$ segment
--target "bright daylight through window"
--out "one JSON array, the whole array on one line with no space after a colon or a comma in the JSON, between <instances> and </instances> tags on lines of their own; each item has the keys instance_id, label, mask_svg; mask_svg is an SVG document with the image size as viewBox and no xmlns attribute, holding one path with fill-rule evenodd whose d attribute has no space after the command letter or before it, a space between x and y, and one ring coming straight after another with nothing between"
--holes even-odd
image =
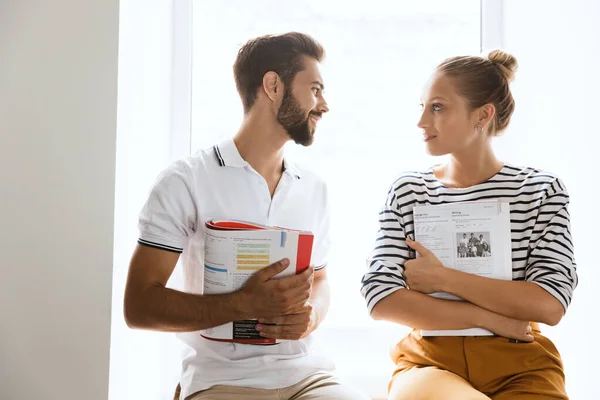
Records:
<instances>
[{"instance_id":1,"label":"bright daylight through window","mask_svg":"<svg viewBox=\"0 0 600 400\"><path fill-rule=\"evenodd\" d=\"M326 88L325 95L331 110L319 123L314 144L305 149L291 143L286 151L296 161L318 173L328 182L333 208L332 233L335 241L329 264L332 303L325 327L368 326L375 323L369 320L364 302L359 292L361 276L365 270L365 260L375 239L377 215L395 175L403 170L427 167L433 162L425 153L417 123L421 90L433 68L446 57L462 54L478 54L480 47L480 0L440 1L332 1L300 0L292 3L273 0L260 1L260 6L246 0L229 0L224 2L193 1L192 153L234 135L242 120L242 106L234 84L232 66L239 47L251 37L294 30L310 34L325 46L326 58L322 67Z\"/></svg>"}]
</instances>

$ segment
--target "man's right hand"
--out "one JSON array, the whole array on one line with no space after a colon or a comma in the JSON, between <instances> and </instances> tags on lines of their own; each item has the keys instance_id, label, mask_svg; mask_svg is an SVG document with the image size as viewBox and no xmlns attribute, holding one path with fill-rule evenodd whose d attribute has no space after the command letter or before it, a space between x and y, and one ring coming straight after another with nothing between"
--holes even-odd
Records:
<instances>
[{"instance_id":1,"label":"man's right hand","mask_svg":"<svg viewBox=\"0 0 600 400\"><path fill-rule=\"evenodd\" d=\"M260 270L251 277L237 294L238 307L247 318L270 317L291 314L302 309L310 297L314 274L312 266L300 274L277 279L271 279L276 275L286 269L290 260L284 259Z\"/></svg>"}]
</instances>

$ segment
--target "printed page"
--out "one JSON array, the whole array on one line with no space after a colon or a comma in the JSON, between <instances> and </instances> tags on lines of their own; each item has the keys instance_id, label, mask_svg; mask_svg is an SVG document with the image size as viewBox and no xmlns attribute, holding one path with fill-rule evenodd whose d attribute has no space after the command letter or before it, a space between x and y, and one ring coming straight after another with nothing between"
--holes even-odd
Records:
<instances>
[{"instance_id":1,"label":"printed page","mask_svg":"<svg viewBox=\"0 0 600 400\"><path fill-rule=\"evenodd\" d=\"M510 206L508 202L482 202L458 203L434 206L417 206L414 210L415 232L415 240L433 252L445 267L485 277L508 280L512 280L512 265L510 219ZM491 335L491 332L480 329L472 329L461 331L435 331L435 336L446 335L457 335L461 336L476 335ZM434 297L450 300L463 300L449 293L431 293ZM422 331L423 336L433 336L432 331Z\"/></svg>"},{"instance_id":2,"label":"printed page","mask_svg":"<svg viewBox=\"0 0 600 400\"><path fill-rule=\"evenodd\" d=\"M287 269L274 277L290 276L295 273L299 232L290 231L266 230L218 230L206 229L204 281L204 294L217 294L230 293L241 288L251 276L259 270L271 264L284 258L288 258L291 262ZM274 343L275 341L261 337L255 329L256 321L234 321L224 325L204 330L202 334L208 338L253 343Z\"/></svg>"}]
</instances>

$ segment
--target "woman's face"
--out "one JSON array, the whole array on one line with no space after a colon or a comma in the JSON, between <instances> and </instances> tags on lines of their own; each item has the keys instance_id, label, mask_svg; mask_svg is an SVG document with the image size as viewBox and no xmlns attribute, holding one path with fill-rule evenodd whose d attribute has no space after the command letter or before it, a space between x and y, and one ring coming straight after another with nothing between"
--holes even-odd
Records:
<instances>
[{"instance_id":1,"label":"woman's face","mask_svg":"<svg viewBox=\"0 0 600 400\"><path fill-rule=\"evenodd\" d=\"M477 113L471 110L465 98L460 95L456 87L456 80L437 72L432 77L424 90L421 102L422 110L421 118L418 122L418 127L422 129L424 140L429 154L436 156L460 152L472 145L475 142L486 138L480 130L475 128L478 124Z\"/></svg>"}]
</instances>

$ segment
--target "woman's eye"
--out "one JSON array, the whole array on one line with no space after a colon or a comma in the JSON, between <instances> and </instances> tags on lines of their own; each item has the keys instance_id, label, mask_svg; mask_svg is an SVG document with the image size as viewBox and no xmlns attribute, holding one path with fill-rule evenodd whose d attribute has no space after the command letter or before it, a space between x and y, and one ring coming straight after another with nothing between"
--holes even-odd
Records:
<instances>
[{"instance_id":1,"label":"woman's eye","mask_svg":"<svg viewBox=\"0 0 600 400\"><path fill-rule=\"evenodd\" d=\"M441 105L437 104L433 104L432 106L432 110L435 111L441 111L442 108Z\"/></svg>"}]
</instances>

